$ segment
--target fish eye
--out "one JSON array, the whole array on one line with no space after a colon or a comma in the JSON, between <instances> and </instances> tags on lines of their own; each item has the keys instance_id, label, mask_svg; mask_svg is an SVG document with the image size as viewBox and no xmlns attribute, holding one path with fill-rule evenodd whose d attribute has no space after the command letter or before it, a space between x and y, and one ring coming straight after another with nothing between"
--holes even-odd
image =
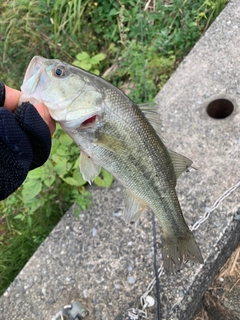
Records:
<instances>
[{"instance_id":1,"label":"fish eye","mask_svg":"<svg viewBox=\"0 0 240 320\"><path fill-rule=\"evenodd\" d=\"M60 77L64 77L66 74L66 70L64 66L57 66L54 70L54 76Z\"/></svg>"}]
</instances>

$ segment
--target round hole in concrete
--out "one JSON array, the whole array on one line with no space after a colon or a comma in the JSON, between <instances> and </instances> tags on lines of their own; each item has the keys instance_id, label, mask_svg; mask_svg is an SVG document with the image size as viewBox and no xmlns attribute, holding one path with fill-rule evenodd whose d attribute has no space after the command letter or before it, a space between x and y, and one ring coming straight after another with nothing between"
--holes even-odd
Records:
<instances>
[{"instance_id":1,"label":"round hole in concrete","mask_svg":"<svg viewBox=\"0 0 240 320\"><path fill-rule=\"evenodd\" d=\"M230 100L221 98L222 99L218 99L214 100L208 104L207 108L207 112L210 117L217 119L223 119L231 115L234 109L234 105L233 104Z\"/></svg>"}]
</instances>

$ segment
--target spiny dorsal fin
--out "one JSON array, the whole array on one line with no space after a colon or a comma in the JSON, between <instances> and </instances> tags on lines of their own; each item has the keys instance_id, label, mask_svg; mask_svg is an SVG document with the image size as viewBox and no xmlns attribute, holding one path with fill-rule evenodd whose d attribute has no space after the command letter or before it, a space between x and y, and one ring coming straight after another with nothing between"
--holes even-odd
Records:
<instances>
[{"instance_id":1,"label":"spiny dorsal fin","mask_svg":"<svg viewBox=\"0 0 240 320\"><path fill-rule=\"evenodd\" d=\"M160 138L163 140L162 135L162 122L160 118L160 116L157 111L157 104L153 103L148 103L144 104L140 104L138 105L141 110L144 114Z\"/></svg>"},{"instance_id":2,"label":"spiny dorsal fin","mask_svg":"<svg viewBox=\"0 0 240 320\"><path fill-rule=\"evenodd\" d=\"M176 175L176 179L184 172L192 165L192 161L186 157L173 151L169 150L168 151L168 152L171 158L174 168L174 170Z\"/></svg>"}]
</instances>

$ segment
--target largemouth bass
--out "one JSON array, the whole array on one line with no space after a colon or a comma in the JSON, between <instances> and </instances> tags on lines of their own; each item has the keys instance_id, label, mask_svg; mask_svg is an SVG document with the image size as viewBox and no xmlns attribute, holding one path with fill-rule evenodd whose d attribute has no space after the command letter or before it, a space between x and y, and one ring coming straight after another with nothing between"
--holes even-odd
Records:
<instances>
[{"instance_id":1,"label":"largemouth bass","mask_svg":"<svg viewBox=\"0 0 240 320\"><path fill-rule=\"evenodd\" d=\"M168 150L164 144L156 127L160 126L157 120L158 115L147 107L140 107L133 102L120 90L100 77L58 60L51 60L36 56L32 60L27 69L22 87L22 101L43 102L48 109L51 115L73 139L81 149L80 160L80 169L84 179L90 182L95 178L103 167L122 183L126 190L124 197L125 206L124 215L126 222L136 221L146 208L150 207L155 214L162 228L163 256L164 269L168 272L173 273L180 268L184 258L189 259L195 262L203 263L203 258L192 233L185 222L175 190L177 177L190 166L192 162L184 156Z\"/></svg>"}]
</instances>

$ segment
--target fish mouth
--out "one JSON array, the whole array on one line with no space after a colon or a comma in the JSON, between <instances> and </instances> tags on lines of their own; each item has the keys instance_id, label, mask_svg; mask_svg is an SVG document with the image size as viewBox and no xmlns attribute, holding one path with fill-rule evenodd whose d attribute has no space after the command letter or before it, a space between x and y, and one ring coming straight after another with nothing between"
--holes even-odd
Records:
<instances>
[{"instance_id":1,"label":"fish mouth","mask_svg":"<svg viewBox=\"0 0 240 320\"><path fill-rule=\"evenodd\" d=\"M97 119L97 115L94 115L89 118L83 121L81 125L79 126L81 127L85 127L83 128L90 127L91 127L95 125Z\"/></svg>"},{"instance_id":2,"label":"fish mouth","mask_svg":"<svg viewBox=\"0 0 240 320\"><path fill-rule=\"evenodd\" d=\"M82 118L77 121L70 121L67 119L64 121L58 121L67 129L71 129L75 130L82 129L92 128L96 125L97 121L99 115L97 114L93 114L86 117Z\"/></svg>"}]
</instances>

